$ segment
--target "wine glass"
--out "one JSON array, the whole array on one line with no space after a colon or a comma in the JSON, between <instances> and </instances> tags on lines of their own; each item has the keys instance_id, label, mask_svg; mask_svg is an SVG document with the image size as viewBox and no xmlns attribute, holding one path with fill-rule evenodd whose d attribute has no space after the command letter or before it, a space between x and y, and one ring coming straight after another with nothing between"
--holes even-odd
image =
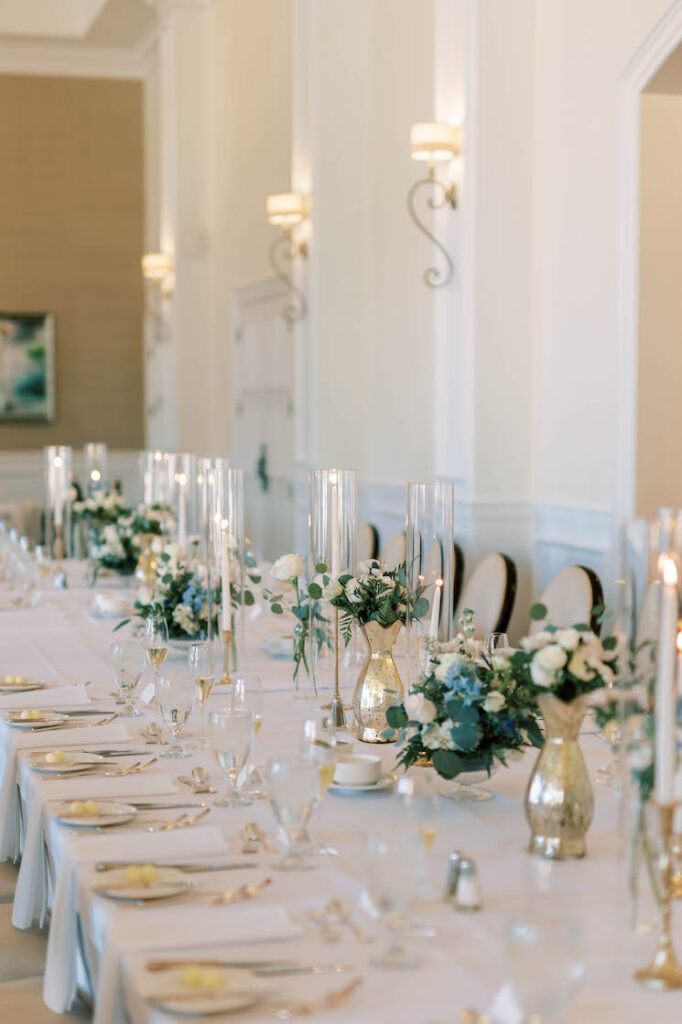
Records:
<instances>
[{"instance_id":1,"label":"wine glass","mask_svg":"<svg viewBox=\"0 0 682 1024\"><path fill-rule=\"evenodd\" d=\"M580 930L576 922L558 915L551 920L515 919L508 926L506 940L507 967L510 982L524 1021L558 1022L563 1020L584 972L582 941Z\"/></svg>"},{"instance_id":2,"label":"wine glass","mask_svg":"<svg viewBox=\"0 0 682 1024\"><path fill-rule=\"evenodd\" d=\"M196 704L199 706L201 712L199 749L210 749L210 745L205 736L205 710L206 701L212 692L215 680L215 671L212 646L206 642L192 643L189 654L189 669L194 682Z\"/></svg>"},{"instance_id":3,"label":"wine glass","mask_svg":"<svg viewBox=\"0 0 682 1024\"><path fill-rule=\"evenodd\" d=\"M118 714L122 717L137 717L141 714L135 707L132 698L132 694L140 679L145 669L145 662L144 655L137 641L119 640L111 643L110 647L113 666L117 684L124 706Z\"/></svg>"},{"instance_id":4,"label":"wine glass","mask_svg":"<svg viewBox=\"0 0 682 1024\"><path fill-rule=\"evenodd\" d=\"M283 857L274 867L278 870L307 870L317 866L310 853L306 826L318 798L320 781L318 764L310 758L293 755L269 761L266 771L266 779L269 799L277 822L284 830L287 840L287 849Z\"/></svg>"},{"instance_id":5,"label":"wine glass","mask_svg":"<svg viewBox=\"0 0 682 1024\"><path fill-rule=\"evenodd\" d=\"M169 728L172 738L171 744L166 752L160 756L165 758L176 759L188 757L189 755L180 744L179 739L183 726L191 714L194 702L194 683L192 677L186 673L167 673L163 675L157 675L155 686L155 694L157 706L163 721Z\"/></svg>"},{"instance_id":6,"label":"wine glass","mask_svg":"<svg viewBox=\"0 0 682 1024\"><path fill-rule=\"evenodd\" d=\"M338 754L336 732L333 720L329 714L324 713L313 717L306 718L303 723L301 745L301 752L303 756L311 759L318 765L319 785L318 796L315 803L316 808L318 806L332 782L335 772ZM325 844L314 844L315 853L326 855L338 855L338 850Z\"/></svg>"},{"instance_id":7,"label":"wine glass","mask_svg":"<svg viewBox=\"0 0 682 1024\"><path fill-rule=\"evenodd\" d=\"M209 742L219 765L226 774L228 789L225 796L214 801L215 805L227 807L247 806L251 802L243 798L238 789L238 778L247 763L252 747L254 734L253 712L244 708L232 708L209 713Z\"/></svg>"},{"instance_id":8,"label":"wine glass","mask_svg":"<svg viewBox=\"0 0 682 1024\"><path fill-rule=\"evenodd\" d=\"M254 731L254 742L257 737L263 722L264 701L262 683L258 675L250 673L247 675L241 674L234 677L234 683L231 689L231 707L235 709L245 709L251 711L253 715ZM257 765L250 765L247 777L240 788L243 795L255 798L265 796L262 787L262 771Z\"/></svg>"},{"instance_id":9,"label":"wine glass","mask_svg":"<svg viewBox=\"0 0 682 1024\"><path fill-rule=\"evenodd\" d=\"M144 648L146 656L154 671L155 685L158 681L159 671L166 658L168 647L168 628L165 618L159 614L152 614L146 619Z\"/></svg>"},{"instance_id":10,"label":"wine glass","mask_svg":"<svg viewBox=\"0 0 682 1024\"><path fill-rule=\"evenodd\" d=\"M504 653L508 651L510 647L509 639L507 633L497 632L491 632L484 635L484 653L490 658L496 653Z\"/></svg>"},{"instance_id":11,"label":"wine glass","mask_svg":"<svg viewBox=\"0 0 682 1024\"><path fill-rule=\"evenodd\" d=\"M388 969L407 969L417 967L419 962L404 946L404 934L407 928L406 914L416 895L418 881L421 876L424 852L417 837L402 834L400 829L393 835L371 835L368 841L368 891L372 903L390 936L388 946L370 961L372 966Z\"/></svg>"}]
</instances>

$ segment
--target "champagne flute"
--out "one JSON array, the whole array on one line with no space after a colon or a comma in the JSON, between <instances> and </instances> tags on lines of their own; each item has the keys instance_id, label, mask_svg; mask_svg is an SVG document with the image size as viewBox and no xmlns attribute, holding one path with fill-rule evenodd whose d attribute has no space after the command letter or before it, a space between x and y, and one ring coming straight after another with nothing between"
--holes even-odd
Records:
<instances>
[{"instance_id":1,"label":"champagne flute","mask_svg":"<svg viewBox=\"0 0 682 1024\"><path fill-rule=\"evenodd\" d=\"M235 675L231 696L231 707L237 709L248 709L253 713L254 721L254 735L258 735L263 721L264 699L261 678L254 674L245 675Z\"/></svg>"},{"instance_id":2,"label":"champagne flute","mask_svg":"<svg viewBox=\"0 0 682 1024\"><path fill-rule=\"evenodd\" d=\"M163 675L157 675L155 686L155 695L158 709L162 719L171 732L172 740L168 750L160 756L165 758L176 759L188 757L188 753L184 750L179 741L182 728L190 715L194 704L194 685L192 677L186 673L167 673Z\"/></svg>"},{"instance_id":3,"label":"champagne flute","mask_svg":"<svg viewBox=\"0 0 682 1024\"><path fill-rule=\"evenodd\" d=\"M306 826L317 801L320 783L319 766L312 759L295 755L270 761L265 772L269 798L275 818L286 834L288 848L283 858L274 866L276 870L307 870L316 867L314 859L309 854L309 844Z\"/></svg>"},{"instance_id":4,"label":"champagne flute","mask_svg":"<svg viewBox=\"0 0 682 1024\"><path fill-rule=\"evenodd\" d=\"M141 713L135 708L132 698L132 694L140 679L145 669L145 659L137 641L128 641L120 640L113 642L110 646L112 661L117 684L124 706L118 714L122 717L138 717Z\"/></svg>"},{"instance_id":5,"label":"champagne flute","mask_svg":"<svg viewBox=\"0 0 682 1024\"><path fill-rule=\"evenodd\" d=\"M324 713L313 717L306 718L303 723L301 746L301 752L303 756L312 760L318 766L319 787L315 807L320 804L327 790L333 781L338 755L336 732L333 720L329 714ZM323 855L337 855L339 851L329 845L314 843L313 848L315 853Z\"/></svg>"},{"instance_id":6,"label":"champagne flute","mask_svg":"<svg viewBox=\"0 0 682 1024\"><path fill-rule=\"evenodd\" d=\"M152 614L147 618L145 626L145 654L154 671L155 686L158 680L159 672L166 658L168 647L168 628L165 618L159 614Z\"/></svg>"},{"instance_id":7,"label":"champagne flute","mask_svg":"<svg viewBox=\"0 0 682 1024\"><path fill-rule=\"evenodd\" d=\"M215 680L215 672L212 647L210 643L202 642L192 644L189 655L189 662L190 672L193 678L195 690L195 700L201 711L199 749L210 749L210 744L206 738L205 733L206 701L212 692Z\"/></svg>"},{"instance_id":8,"label":"champagne flute","mask_svg":"<svg viewBox=\"0 0 682 1024\"><path fill-rule=\"evenodd\" d=\"M239 708L210 712L209 717L209 741L217 761L225 773L228 785L226 796L214 800L215 805L226 807L248 806L250 802L239 793L238 782L240 774L247 763L253 742L254 731L253 714L249 709Z\"/></svg>"}]
</instances>

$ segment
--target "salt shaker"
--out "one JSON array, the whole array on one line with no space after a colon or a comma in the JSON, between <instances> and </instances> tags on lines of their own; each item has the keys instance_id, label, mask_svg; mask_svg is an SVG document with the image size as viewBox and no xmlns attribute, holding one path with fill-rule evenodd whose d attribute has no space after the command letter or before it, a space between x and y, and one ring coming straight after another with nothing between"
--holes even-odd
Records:
<instances>
[{"instance_id":1,"label":"salt shaker","mask_svg":"<svg viewBox=\"0 0 682 1024\"><path fill-rule=\"evenodd\" d=\"M461 851L455 850L449 855L448 871L445 890L443 898L446 902L452 901L455 897L459 878L460 866L462 859Z\"/></svg>"},{"instance_id":2,"label":"salt shaker","mask_svg":"<svg viewBox=\"0 0 682 1024\"><path fill-rule=\"evenodd\" d=\"M458 910L470 912L477 911L482 908L482 899L479 881L474 860L462 859L460 863L455 898L455 905Z\"/></svg>"}]
</instances>

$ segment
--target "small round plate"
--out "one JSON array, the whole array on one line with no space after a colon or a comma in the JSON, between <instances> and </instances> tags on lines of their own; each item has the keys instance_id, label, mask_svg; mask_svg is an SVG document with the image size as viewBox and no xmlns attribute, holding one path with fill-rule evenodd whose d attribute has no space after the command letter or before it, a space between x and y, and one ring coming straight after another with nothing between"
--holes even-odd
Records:
<instances>
[{"instance_id":1,"label":"small round plate","mask_svg":"<svg viewBox=\"0 0 682 1024\"><path fill-rule=\"evenodd\" d=\"M46 688L49 685L44 681L21 679L17 681L11 681L8 678L0 679L0 694L9 694L30 692Z\"/></svg>"},{"instance_id":2,"label":"small round plate","mask_svg":"<svg viewBox=\"0 0 682 1024\"><path fill-rule=\"evenodd\" d=\"M69 719L67 715L62 714L48 710L40 711L40 718L36 718L26 719L21 717L22 710L7 712L4 718L5 722L14 728L25 730L34 730L57 726L67 723Z\"/></svg>"},{"instance_id":3,"label":"small round plate","mask_svg":"<svg viewBox=\"0 0 682 1024\"><path fill-rule=\"evenodd\" d=\"M182 871L172 868L156 867L156 879L150 884L145 884L138 882L129 882L126 877L127 869L117 869L106 872L104 878L93 887L95 892L111 899L125 901L156 900L171 897L187 891L188 887L194 883L186 877Z\"/></svg>"},{"instance_id":4,"label":"small round plate","mask_svg":"<svg viewBox=\"0 0 682 1024\"><path fill-rule=\"evenodd\" d=\"M70 811L70 803L64 802L59 806L55 818L62 824L80 828L108 827L123 824L133 820L137 813L136 808L132 805L107 801L102 807L102 813L98 815L90 815L86 814L78 815Z\"/></svg>"},{"instance_id":5,"label":"small round plate","mask_svg":"<svg viewBox=\"0 0 682 1024\"><path fill-rule=\"evenodd\" d=\"M382 775L375 783L369 784L344 784L332 782L328 788L330 792L348 793L363 792L371 792L382 791L393 786L397 780L397 774L388 772Z\"/></svg>"},{"instance_id":6,"label":"small round plate","mask_svg":"<svg viewBox=\"0 0 682 1024\"><path fill-rule=\"evenodd\" d=\"M180 1016L207 1016L230 1013L244 1010L255 1005L262 997L266 986L239 969L216 968L223 980L223 987L214 993L199 989L195 992L181 982L183 972L175 971L153 976L155 993L146 995L147 1001L167 1012ZM163 995L157 994L161 977L166 990Z\"/></svg>"},{"instance_id":7,"label":"small round plate","mask_svg":"<svg viewBox=\"0 0 682 1024\"><path fill-rule=\"evenodd\" d=\"M81 752L62 751L65 759L57 762L47 760L48 753L41 753L33 756L29 762L32 768L41 774L75 774L92 770L102 764L106 763L104 758L96 754ZM115 770L116 765L112 762L108 766Z\"/></svg>"}]
</instances>

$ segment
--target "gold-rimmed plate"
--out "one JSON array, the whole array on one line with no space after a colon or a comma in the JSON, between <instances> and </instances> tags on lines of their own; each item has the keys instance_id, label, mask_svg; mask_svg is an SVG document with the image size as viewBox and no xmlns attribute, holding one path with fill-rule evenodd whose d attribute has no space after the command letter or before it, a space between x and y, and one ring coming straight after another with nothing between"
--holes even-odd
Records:
<instances>
[{"instance_id":1,"label":"gold-rimmed plate","mask_svg":"<svg viewBox=\"0 0 682 1024\"><path fill-rule=\"evenodd\" d=\"M93 888L95 892L111 899L125 901L152 901L172 897L187 891L190 886L196 885L195 881L188 878L181 870L161 866L149 865L140 866L135 865L130 868L115 869L106 873L105 877L98 879ZM145 882L143 873L148 870L152 873ZM140 877L133 877L133 872Z\"/></svg>"},{"instance_id":2,"label":"gold-rimmed plate","mask_svg":"<svg viewBox=\"0 0 682 1024\"><path fill-rule=\"evenodd\" d=\"M103 802L82 800L71 802L62 802L57 809L55 817L62 824L78 828L96 828L109 827L124 824L134 819L138 811L133 805L109 801ZM81 809L73 804L98 803L98 813L91 813L86 809Z\"/></svg>"},{"instance_id":3,"label":"gold-rimmed plate","mask_svg":"<svg viewBox=\"0 0 682 1024\"><path fill-rule=\"evenodd\" d=\"M262 999L266 986L246 971L228 968L199 969L189 965L181 970L169 972L163 976L164 992L159 991L161 978L148 974L143 995L147 1002L177 1016L210 1016L243 1011L255 1005ZM202 980L208 984L202 985Z\"/></svg>"},{"instance_id":4,"label":"gold-rimmed plate","mask_svg":"<svg viewBox=\"0 0 682 1024\"><path fill-rule=\"evenodd\" d=\"M93 770L103 764L107 763L104 757L95 753L90 753L82 751L53 751L33 755L28 762L39 774L76 774ZM107 767L115 768L114 763L110 762ZM59 759L54 759L55 754L59 754Z\"/></svg>"},{"instance_id":5,"label":"gold-rimmed plate","mask_svg":"<svg viewBox=\"0 0 682 1024\"><path fill-rule=\"evenodd\" d=\"M5 695L30 692L40 690L45 688L49 685L46 681L28 679L21 676L16 677L6 676L0 679L0 694Z\"/></svg>"},{"instance_id":6,"label":"gold-rimmed plate","mask_svg":"<svg viewBox=\"0 0 682 1024\"><path fill-rule=\"evenodd\" d=\"M68 723L69 719L67 715L48 710L30 709L32 717L25 717L27 711L23 710L7 711L3 717L5 722L13 728L25 730L34 730L55 727Z\"/></svg>"}]
</instances>

